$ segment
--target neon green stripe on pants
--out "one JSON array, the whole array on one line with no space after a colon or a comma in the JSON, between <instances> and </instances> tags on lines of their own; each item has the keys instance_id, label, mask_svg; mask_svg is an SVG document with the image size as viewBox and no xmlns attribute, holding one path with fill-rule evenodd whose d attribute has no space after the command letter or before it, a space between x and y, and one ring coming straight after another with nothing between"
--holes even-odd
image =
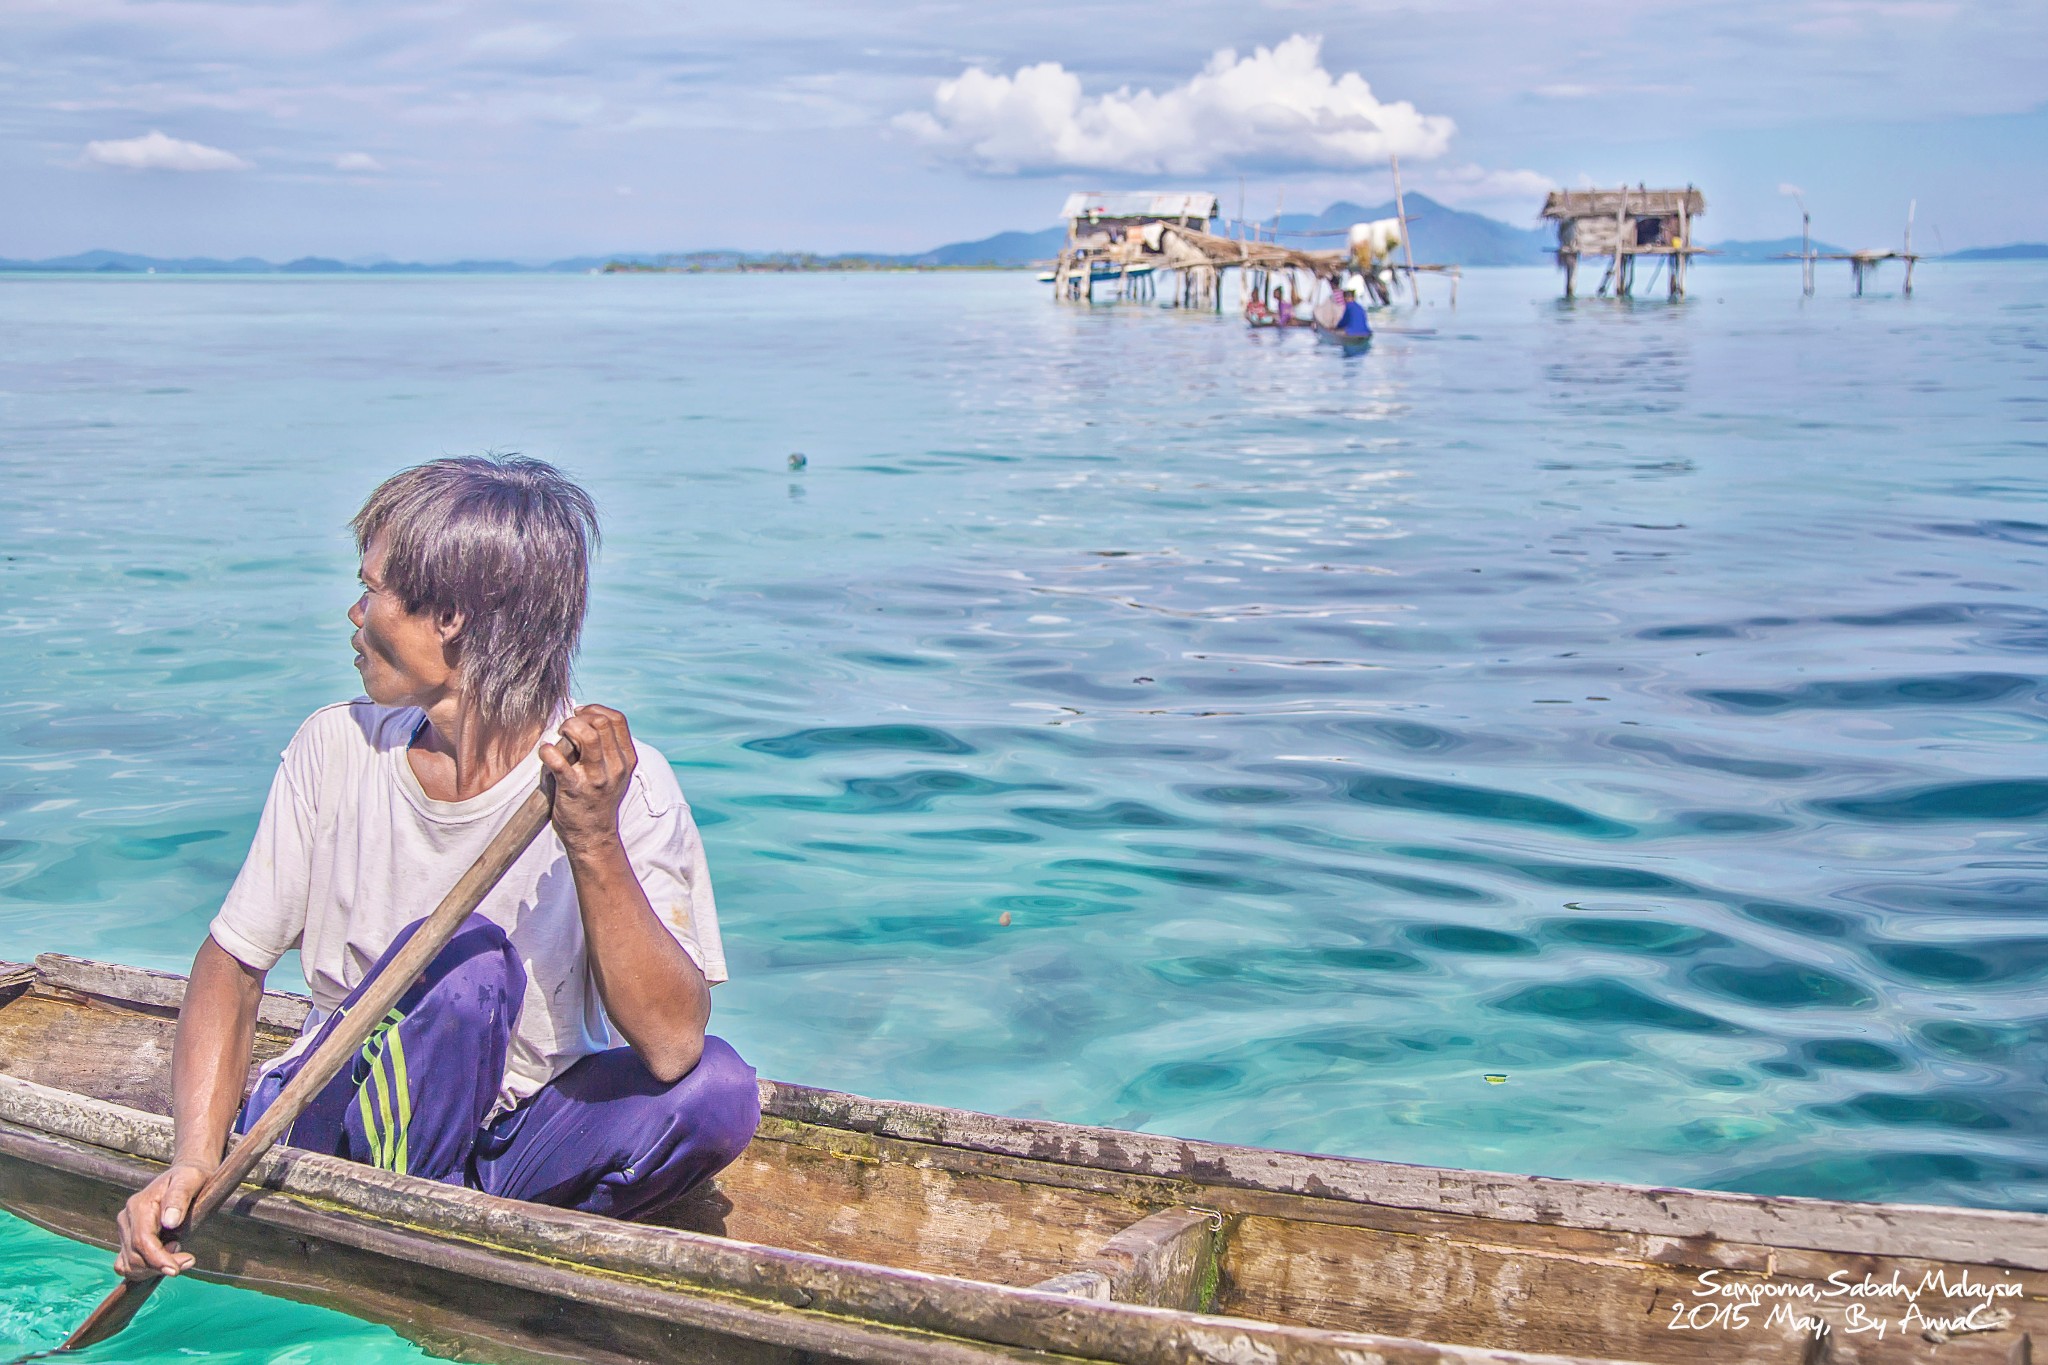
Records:
<instances>
[{"instance_id":1,"label":"neon green stripe on pants","mask_svg":"<svg viewBox=\"0 0 2048 1365\"><path fill-rule=\"evenodd\" d=\"M397 1110L397 1121L394 1145L387 1153L390 1159L388 1169L401 1174L407 1173L408 1156L407 1137L411 1114L408 1081L401 1035L394 1029L389 1035L388 1055L390 1059Z\"/></svg>"},{"instance_id":2,"label":"neon green stripe on pants","mask_svg":"<svg viewBox=\"0 0 2048 1365\"><path fill-rule=\"evenodd\" d=\"M370 1147L371 1165L401 1173L406 1169L405 1131L410 1119L410 1101L403 1061L401 1036L394 1031L406 1016L394 1008L378 1026L362 1048L361 1057L369 1065L370 1075L358 1089L359 1108ZM383 1063L386 1054L394 1054L391 1084L387 1084ZM397 1123L392 1123L395 1090ZM372 1105L371 1085L375 1085L376 1103ZM383 1118L380 1123L378 1112L381 1108Z\"/></svg>"}]
</instances>

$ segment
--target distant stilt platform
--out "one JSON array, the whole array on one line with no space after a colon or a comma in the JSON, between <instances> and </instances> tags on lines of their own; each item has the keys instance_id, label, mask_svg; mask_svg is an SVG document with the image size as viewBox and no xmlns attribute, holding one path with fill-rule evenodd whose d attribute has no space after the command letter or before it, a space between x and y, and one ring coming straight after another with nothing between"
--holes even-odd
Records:
<instances>
[{"instance_id":1,"label":"distant stilt platform","mask_svg":"<svg viewBox=\"0 0 2048 1365\"><path fill-rule=\"evenodd\" d=\"M1912 296L1914 267L1923 257L1912 250L1913 221L1917 210L1917 200L1910 202L1901 250L1875 248L1849 252L1817 254L1811 248L1810 215L1805 212L1802 198L1802 249L1796 256L1788 254L1777 259L1796 259L1802 262L1802 293L1810 298L1815 291L1813 264L1819 260L1840 260L1850 262L1856 298L1864 295L1867 277L1884 261L1903 260L1906 268L1901 293L1908 298Z\"/></svg>"}]
</instances>

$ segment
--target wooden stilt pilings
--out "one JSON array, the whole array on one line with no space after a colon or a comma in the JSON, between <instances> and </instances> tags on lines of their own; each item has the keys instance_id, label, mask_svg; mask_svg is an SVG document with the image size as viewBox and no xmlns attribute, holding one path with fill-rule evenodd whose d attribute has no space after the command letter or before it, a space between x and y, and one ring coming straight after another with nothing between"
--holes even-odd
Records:
<instances>
[{"instance_id":1,"label":"wooden stilt pilings","mask_svg":"<svg viewBox=\"0 0 2048 1365\"><path fill-rule=\"evenodd\" d=\"M1585 257L1605 257L1607 264L1595 293L1600 296L1634 297L1640 265L1651 263L1653 272L1642 283L1649 289L1663 276L1672 301L1685 297L1690 258L1707 250L1691 243L1692 222L1705 210L1704 198L1696 188L1662 189L1623 185L1615 189L1555 191L1546 202L1542 216L1558 223L1556 258L1564 274L1564 298L1576 298L1578 269Z\"/></svg>"},{"instance_id":2,"label":"wooden stilt pilings","mask_svg":"<svg viewBox=\"0 0 2048 1365\"><path fill-rule=\"evenodd\" d=\"M1912 296L1914 268L1921 257L1912 250L1912 229L1918 201L1910 203L1901 250L1872 249L1850 252L1817 253L1812 249L1811 222L1802 197L1800 204L1802 215L1801 249L1798 254L1784 253L1774 259L1797 259L1801 264L1802 296L1811 297L1815 291L1815 262L1819 260L1840 260L1850 263L1854 297L1862 297L1870 277L1880 264L1889 260L1902 260L1906 269L1901 292L1907 298Z\"/></svg>"},{"instance_id":3,"label":"wooden stilt pilings","mask_svg":"<svg viewBox=\"0 0 2048 1365\"><path fill-rule=\"evenodd\" d=\"M1669 296L1673 301L1684 297L1684 278L1687 262L1685 253L1682 249L1672 258ZM1679 230L1678 241L1681 247L1689 243L1689 213L1687 204L1681 203L1679 211Z\"/></svg>"},{"instance_id":4,"label":"wooden stilt pilings","mask_svg":"<svg viewBox=\"0 0 2048 1365\"><path fill-rule=\"evenodd\" d=\"M1908 250L1903 251L1873 250L1810 256L1806 268L1810 273L1812 260L1845 260L1851 267L1854 297L1863 297L1868 279L1883 262L1890 260L1904 261L1906 273L1901 292L1906 297L1911 297L1913 268L1922 257ZM1812 293L1810 274L1806 292Z\"/></svg>"}]
</instances>

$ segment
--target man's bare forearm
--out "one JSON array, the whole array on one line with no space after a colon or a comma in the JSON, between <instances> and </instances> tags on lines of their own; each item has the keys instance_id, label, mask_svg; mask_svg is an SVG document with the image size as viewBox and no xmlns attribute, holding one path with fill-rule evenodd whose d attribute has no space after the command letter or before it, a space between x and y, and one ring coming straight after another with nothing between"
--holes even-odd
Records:
<instances>
[{"instance_id":1,"label":"man's bare forearm","mask_svg":"<svg viewBox=\"0 0 2048 1365\"><path fill-rule=\"evenodd\" d=\"M620 842L614 837L568 853L583 919L593 977L606 1012L651 1073L665 1082L687 1075L700 1058L710 1009L709 989L695 963L656 916Z\"/></svg>"},{"instance_id":2,"label":"man's bare forearm","mask_svg":"<svg viewBox=\"0 0 2048 1365\"><path fill-rule=\"evenodd\" d=\"M697 966L655 914L620 838L619 810L639 761L625 716L611 708L587 704L561 722L560 734L577 755L573 761L556 744L541 744L538 754L555 781L553 824L568 856L577 891L593 978L606 1012L651 1074L670 1083L689 1073L700 1059L709 1011L709 990Z\"/></svg>"},{"instance_id":3,"label":"man's bare forearm","mask_svg":"<svg viewBox=\"0 0 2048 1365\"><path fill-rule=\"evenodd\" d=\"M172 1080L175 1144L173 1160L212 1167L221 1159L228 1131L241 1102L252 1049L257 1014L263 991L264 974L246 966L224 951L209 935L198 952L179 1019L173 1055Z\"/></svg>"}]
</instances>

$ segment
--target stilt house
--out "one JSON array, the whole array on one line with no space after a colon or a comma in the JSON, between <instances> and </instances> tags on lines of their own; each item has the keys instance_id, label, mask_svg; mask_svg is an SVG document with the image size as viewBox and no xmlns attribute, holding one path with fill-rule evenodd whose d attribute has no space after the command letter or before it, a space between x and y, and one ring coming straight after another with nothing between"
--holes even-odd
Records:
<instances>
[{"instance_id":1,"label":"stilt house","mask_svg":"<svg viewBox=\"0 0 2048 1365\"><path fill-rule=\"evenodd\" d=\"M1155 298L1160 274L1173 278L1176 307L1222 309L1225 272L1240 271L1240 299L1266 301L1275 289L1284 289L1297 301L1305 301L1325 288L1334 296L1341 280L1351 273L1380 304L1388 303L1395 272L1405 270L1412 285L1417 272L1441 272L1453 278L1452 301L1456 296L1456 267L1422 264L1394 265L1390 253L1395 245L1405 246L1405 224L1396 219L1354 228L1349 250L1306 251L1253 237L1218 235L1209 230L1219 211L1216 196L1207 193L1087 192L1070 195L1063 209L1069 234L1051 273L1041 278L1053 284L1055 299L1092 301L1100 297L1146 300Z\"/></svg>"},{"instance_id":2,"label":"stilt house","mask_svg":"<svg viewBox=\"0 0 2048 1365\"><path fill-rule=\"evenodd\" d=\"M1692 244L1692 222L1705 212L1704 195L1695 188L1653 190L1639 185L1635 188L1563 190L1550 192L1541 216L1558 224L1557 258L1565 273L1564 297L1574 297L1578 263L1583 256L1608 256L1610 264L1597 292L1628 296L1634 292L1636 262L1646 256L1668 267L1670 297L1682 297L1688 259L1704 250Z\"/></svg>"},{"instance_id":3,"label":"stilt house","mask_svg":"<svg viewBox=\"0 0 2048 1365\"><path fill-rule=\"evenodd\" d=\"M1204 234L1219 211L1214 194L1186 192L1086 192L1071 193L1061 212L1068 225L1068 237L1054 268L1061 296L1092 296L1095 284L1107 284L1122 296L1149 296L1152 271L1165 264L1163 232L1167 226Z\"/></svg>"}]
</instances>

